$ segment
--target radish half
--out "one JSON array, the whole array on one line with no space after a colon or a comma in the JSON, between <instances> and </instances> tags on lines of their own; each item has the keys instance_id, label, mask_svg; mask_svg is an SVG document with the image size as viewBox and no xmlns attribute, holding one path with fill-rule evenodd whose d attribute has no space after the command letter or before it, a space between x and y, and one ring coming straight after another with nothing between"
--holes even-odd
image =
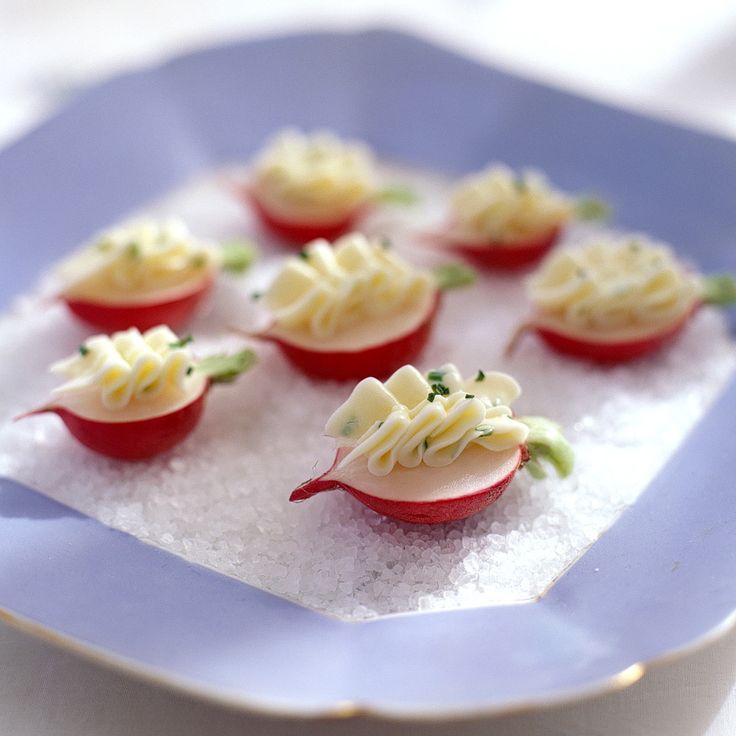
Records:
<instances>
[{"instance_id":1,"label":"radish half","mask_svg":"<svg viewBox=\"0 0 736 736\"><path fill-rule=\"evenodd\" d=\"M518 328L506 349L506 355L512 355L523 335L533 332L543 339L546 344L558 353L602 363L619 363L637 359L662 347L672 340L680 333L699 306L699 302L688 312L673 322L654 326L641 326L613 331L591 331L572 330L560 320L554 320L548 317L539 317L523 324Z\"/></svg>"},{"instance_id":2,"label":"radish half","mask_svg":"<svg viewBox=\"0 0 736 736\"><path fill-rule=\"evenodd\" d=\"M341 467L340 462L352 448L340 447L331 468L323 474L300 485L291 494L289 500L293 502L304 501L323 491L342 489L376 512L404 522L423 524L444 523L466 518L481 511L499 498L520 468L526 465L536 479L546 476L541 461L549 461L561 477L571 474L574 462L572 450L555 423L540 417L527 417L518 419L529 425L530 431L526 444L503 451L493 452L476 445L470 445L449 465L434 468L423 464L413 468L397 466L387 475L377 476L369 472L365 456Z\"/></svg>"},{"instance_id":3,"label":"radish half","mask_svg":"<svg viewBox=\"0 0 736 736\"><path fill-rule=\"evenodd\" d=\"M189 322L211 290L217 274L217 267L213 264L196 277L180 285L138 295L134 293L113 297L102 293L98 299L61 294L60 298L73 314L88 324L106 332L114 332L134 327L142 331L164 323L175 329ZM255 250L252 245L242 242L233 242L220 246L221 258L219 268L227 272L236 274L244 272L255 259Z\"/></svg>"},{"instance_id":4,"label":"radish half","mask_svg":"<svg viewBox=\"0 0 736 736\"><path fill-rule=\"evenodd\" d=\"M272 212L257 196L251 188L245 187L240 190L240 195L251 207L264 229L281 239L299 248L305 243L319 238L323 238L331 241L355 229L356 224L366 212L366 207L360 207L352 212L337 219L320 222L308 221L301 222L287 219Z\"/></svg>"},{"instance_id":5,"label":"radish half","mask_svg":"<svg viewBox=\"0 0 736 736\"><path fill-rule=\"evenodd\" d=\"M516 241L512 244L502 241L483 243L460 242L452 240L450 236L438 239L444 246L464 257L481 269L492 270L514 270L526 268L538 262L557 242L561 233L561 227L557 227L539 236L523 241Z\"/></svg>"},{"instance_id":6,"label":"radish half","mask_svg":"<svg viewBox=\"0 0 736 736\"><path fill-rule=\"evenodd\" d=\"M365 458L361 458L340 469L339 463L349 450L345 448L338 451L333 465L326 473L299 486L292 493L289 500L293 502L305 500L320 492L339 488L349 493L362 503L378 513L406 522L432 524L462 519L475 514L498 499L526 459L526 449L520 446L504 452L490 453L482 447L471 446L451 465L438 468L421 465L414 468L397 467L387 476L375 476L368 471Z\"/></svg>"},{"instance_id":7,"label":"radish half","mask_svg":"<svg viewBox=\"0 0 736 736\"><path fill-rule=\"evenodd\" d=\"M364 320L353 325L349 329L329 338L316 338L304 329L288 329L273 323L264 329L254 333L232 328L235 333L275 343L290 362L303 373L316 378L340 380L357 379L369 376L386 377L400 366L411 362L424 348L430 336L440 305L443 291L462 287L472 283L477 275L473 270L460 264L447 263L433 269L432 274L437 288L428 292L423 300L397 313Z\"/></svg>"},{"instance_id":8,"label":"radish half","mask_svg":"<svg viewBox=\"0 0 736 736\"><path fill-rule=\"evenodd\" d=\"M329 338L317 339L304 330L286 329L275 324L253 336L275 343L290 362L301 371L312 377L341 380L362 378L371 375L378 377L387 376L400 366L409 362L420 353L428 341L441 300L441 293L436 290L427 294L427 298L408 309L398 313L357 323L348 330Z\"/></svg>"},{"instance_id":9,"label":"radish half","mask_svg":"<svg viewBox=\"0 0 736 736\"><path fill-rule=\"evenodd\" d=\"M589 330L573 329L560 319L540 314L519 326L510 340L505 352L507 356L512 355L523 336L529 333L536 333L550 347L558 353L606 364L621 363L640 358L664 346L675 338L684 328L701 306L708 305L723 307L736 304L736 280L731 276L723 274L713 276L701 277L701 292L686 312L670 322L651 325L639 325L613 330Z\"/></svg>"},{"instance_id":10,"label":"radish half","mask_svg":"<svg viewBox=\"0 0 736 736\"><path fill-rule=\"evenodd\" d=\"M61 396L58 400L21 415L15 420L46 413L53 413L60 417L70 432L80 443L100 454L123 460L143 460L169 450L190 434L200 420L208 392L214 384L229 382L254 364L256 355L248 349L235 354L211 356L198 363L184 393L171 400L170 395L165 393L149 401L132 402L122 410L109 410L100 403L98 393L93 389Z\"/></svg>"},{"instance_id":11,"label":"radish half","mask_svg":"<svg viewBox=\"0 0 736 736\"><path fill-rule=\"evenodd\" d=\"M124 301L98 301L61 296L71 312L88 324L106 332L113 332L133 327L143 331L164 323L175 329L189 321L197 310L211 289L214 280L212 275L208 274L195 282L174 290L151 294L140 300L133 299Z\"/></svg>"}]
</instances>

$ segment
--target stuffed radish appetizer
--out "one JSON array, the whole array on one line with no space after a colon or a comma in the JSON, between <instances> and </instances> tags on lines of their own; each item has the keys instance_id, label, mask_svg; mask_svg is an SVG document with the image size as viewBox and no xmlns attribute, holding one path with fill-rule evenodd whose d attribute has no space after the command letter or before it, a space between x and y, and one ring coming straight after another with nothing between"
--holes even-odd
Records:
<instances>
[{"instance_id":1,"label":"stuffed radish appetizer","mask_svg":"<svg viewBox=\"0 0 736 736\"><path fill-rule=\"evenodd\" d=\"M220 270L238 273L244 271L254 259L254 247L244 243L233 243L223 246L212 242L196 240L183 222L173 219L162 222L147 220L117 226L99 235L93 243L82 248L60 265L59 274L62 285L60 296L74 314L89 324L108 332L135 327L143 331L160 323L178 327L190 319L210 289Z\"/></svg>"},{"instance_id":2,"label":"stuffed radish appetizer","mask_svg":"<svg viewBox=\"0 0 736 736\"><path fill-rule=\"evenodd\" d=\"M640 235L617 239L598 239L582 247L566 249L551 255L528 282L528 293L534 308L534 316L518 329L507 350L513 351L522 335L534 331L551 347L561 353L602 362L621 362L637 358L658 348L676 336L702 304L728 305L736 302L736 282L728 276L705 277L693 272L677 260L670 248Z\"/></svg>"},{"instance_id":3,"label":"stuffed radish appetizer","mask_svg":"<svg viewBox=\"0 0 736 736\"><path fill-rule=\"evenodd\" d=\"M448 223L443 232L434 238L440 245L451 249L482 268L505 270L527 267L541 259L558 240L566 224L575 217L579 219L591 219L605 215L605 208L600 202L590 199L576 200L552 187L542 173L532 170L517 172L501 164L495 164L460 181L451 194Z\"/></svg>"},{"instance_id":4,"label":"stuffed radish appetizer","mask_svg":"<svg viewBox=\"0 0 736 736\"><path fill-rule=\"evenodd\" d=\"M405 204L413 200L412 193L403 187L379 188L374 158L369 148L361 143L344 141L327 132L319 132L309 135L293 130L285 130L274 138L256 160L250 185L236 188L250 204L265 229L286 241L300 245L318 238L332 240L353 229L364 214L378 201L392 201Z\"/></svg>"},{"instance_id":5,"label":"stuffed radish appetizer","mask_svg":"<svg viewBox=\"0 0 736 736\"><path fill-rule=\"evenodd\" d=\"M342 489L378 513L406 522L433 524L470 517L498 499L521 466L526 466L534 477L545 477L542 461L549 461L562 478L572 471L574 453L555 423L540 417L514 417L510 406L520 393L520 387L512 377L504 373L479 371L473 378L464 380L453 365L449 364L424 376L411 365L402 366L384 384L372 377L359 382L346 402L328 419L325 432L337 441L337 453L332 467L323 474L300 485L291 493L290 501L303 501L322 491Z\"/></svg>"},{"instance_id":6,"label":"stuffed radish appetizer","mask_svg":"<svg viewBox=\"0 0 736 736\"><path fill-rule=\"evenodd\" d=\"M275 342L291 363L310 376L337 379L361 378L370 375L386 376L419 353L427 341L439 306L441 290L467 284L475 275L465 267L451 264L439 267L432 273L416 269L395 254L386 240L372 239L355 233L339 238L332 247L326 240L316 240L307 245L298 255L287 260L262 298L262 302L271 315L271 325L252 336Z\"/></svg>"},{"instance_id":7,"label":"stuffed radish appetizer","mask_svg":"<svg viewBox=\"0 0 736 736\"><path fill-rule=\"evenodd\" d=\"M157 326L142 334L134 328L108 336L98 335L88 338L73 355L52 365L50 370L69 379L53 392L55 398L47 404L18 418L51 412L58 415L75 438L94 451L111 457L129 460L144 459L168 450L186 437L199 422L207 393L213 384L231 381L255 363L255 354L248 350L231 355L217 355L195 361L188 346L191 337L179 338L167 326Z\"/></svg>"}]
</instances>

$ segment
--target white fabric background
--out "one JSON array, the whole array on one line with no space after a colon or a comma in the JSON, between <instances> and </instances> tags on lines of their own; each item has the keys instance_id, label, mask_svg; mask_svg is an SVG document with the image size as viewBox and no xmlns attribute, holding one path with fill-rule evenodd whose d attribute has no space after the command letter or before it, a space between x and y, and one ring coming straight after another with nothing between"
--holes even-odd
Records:
<instances>
[{"instance_id":1,"label":"white fabric background","mask_svg":"<svg viewBox=\"0 0 736 736\"><path fill-rule=\"evenodd\" d=\"M0 145L12 141L54 109L78 88L126 68L147 64L179 52L227 39L309 28L355 28L383 24L414 31L476 57L550 83L736 139L736 5L728 0L699 0L698 4L657 0L619 0L615 3L578 0L418 0L365 0L358 4L324 0L269 0L268 4L233 0L0 0ZM496 734L503 736L617 736L646 734L732 736L736 731L736 633L678 661L653 668L638 684L623 692L533 714L472 723L411 726L370 721L302 723L244 715L165 691L83 660L0 624L0 733L21 736L79 736L233 734Z\"/></svg>"}]
</instances>

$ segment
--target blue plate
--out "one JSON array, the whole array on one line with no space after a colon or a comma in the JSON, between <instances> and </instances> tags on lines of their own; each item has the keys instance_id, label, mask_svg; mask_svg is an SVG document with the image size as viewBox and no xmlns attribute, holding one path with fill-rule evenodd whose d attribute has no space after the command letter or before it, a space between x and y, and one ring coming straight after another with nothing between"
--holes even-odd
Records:
<instances>
[{"instance_id":1,"label":"blue plate","mask_svg":"<svg viewBox=\"0 0 736 736\"><path fill-rule=\"evenodd\" d=\"M648 662L683 649L725 628L736 610L736 505L733 501L736 455L731 448L736 412L735 382L636 503L536 604L389 617L364 623L344 624L136 541L12 481L0 480L0 605L4 617L31 630L162 682L244 707L298 715L371 713L397 717L431 717L490 713L551 702L634 682ZM633 115L525 81L396 32L374 31L357 34L312 34L239 43L183 56L152 70L125 74L83 94L63 112L0 154L1 301L29 287L40 271L91 233L198 172L250 157L267 136L287 122L304 128L326 127L367 141L385 156L454 173L467 172L491 160L537 165L565 190L599 192L615 203L619 223L676 243L705 270L736 270L736 207L736 147L733 143Z\"/></svg>"}]
</instances>

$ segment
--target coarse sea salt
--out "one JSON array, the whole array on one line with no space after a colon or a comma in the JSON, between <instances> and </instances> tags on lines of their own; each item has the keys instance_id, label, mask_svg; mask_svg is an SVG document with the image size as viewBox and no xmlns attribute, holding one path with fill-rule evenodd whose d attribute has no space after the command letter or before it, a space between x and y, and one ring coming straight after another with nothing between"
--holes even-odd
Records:
<instances>
[{"instance_id":1,"label":"coarse sea salt","mask_svg":"<svg viewBox=\"0 0 736 736\"><path fill-rule=\"evenodd\" d=\"M467 375L480 368L506 370L520 381L524 393L515 406L519 413L543 414L560 421L576 450L577 465L572 477L534 482L522 471L497 503L469 520L433 527L407 525L378 516L344 493L323 494L302 505L289 504L288 495L298 483L328 466L334 446L322 433L326 417L347 397L352 385L309 380L291 368L272 344L256 345L260 363L234 385L212 390L202 424L182 445L148 462L124 463L94 455L74 441L56 417L46 415L12 423L9 418L43 402L56 382L45 370L51 362L70 353L91 333L47 297L52 283L47 277L33 294L23 296L0 321L0 339L7 348L0 369L0 473L19 480L107 524L188 559L326 613L354 621L392 613L490 605L533 599L538 596L633 503L703 414L736 367L736 349L717 310L702 309L675 343L648 359L607 369L557 356L536 339L527 337L512 360L501 356L506 340L528 311L521 277L483 275L474 287L447 294L429 346L417 364L425 370L452 361ZM196 354L240 347L244 341L228 331L228 325L252 326L264 317L249 295L267 284L286 251L259 235L264 255L255 271L241 279L221 277L207 311L190 325ZM446 260L416 235L440 223L449 182L429 173L385 166L387 178L408 183L422 196L420 204L411 209L386 208L368 217L364 230L391 236L398 251L418 263L429 264ZM145 214L181 216L197 234L225 238L257 231L247 212L222 190L220 172L191 182L146 209ZM580 240L594 230L577 225L565 240Z\"/></svg>"}]
</instances>

